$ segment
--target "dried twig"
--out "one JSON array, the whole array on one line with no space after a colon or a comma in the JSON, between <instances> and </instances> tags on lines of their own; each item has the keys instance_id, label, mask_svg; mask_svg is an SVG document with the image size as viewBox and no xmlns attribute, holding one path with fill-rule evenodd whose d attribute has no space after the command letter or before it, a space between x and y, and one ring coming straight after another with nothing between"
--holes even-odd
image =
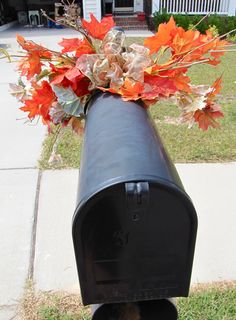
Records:
<instances>
[{"instance_id":1,"label":"dried twig","mask_svg":"<svg viewBox=\"0 0 236 320\"><path fill-rule=\"evenodd\" d=\"M200 18L200 21L191 28L190 29L190 30L194 29L203 21L213 12L209 12L209 13L205 15L201 20Z\"/></svg>"}]
</instances>

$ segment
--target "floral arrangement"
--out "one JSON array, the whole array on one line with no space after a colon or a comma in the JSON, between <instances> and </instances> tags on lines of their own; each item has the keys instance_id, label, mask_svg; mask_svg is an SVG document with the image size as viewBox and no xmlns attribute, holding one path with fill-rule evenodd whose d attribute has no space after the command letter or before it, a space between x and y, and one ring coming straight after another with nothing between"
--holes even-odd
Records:
<instances>
[{"instance_id":1,"label":"floral arrangement","mask_svg":"<svg viewBox=\"0 0 236 320\"><path fill-rule=\"evenodd\" d=\"M19 84L11 84L11 93L22 103L21 110L28 113L28 117L31 121L39 116L50 129L51 124L64 126L71 125L76 132L81 132L85 106L95 92L99 91L120 95L124 101L135 100L141 100L146 108L162 99L174 97L181 111L181 120L191 126L196 122L202 130L207 130L209 126L218 127L217 118L224 117L220 107L214 101L221 88L221 76L209 87L203 85L197 86L192 84L187 72L190 67L197 64L209 64L214 66L220 63L220 59L230 45L220 36L213 36L210 30L203 34L193 28L186 31L182 28L177 26L172 16L168 23L160 24L156 34L144 40L144 45L133 44L125 47L125 35L123 31L115 27L112 17L105 17L100 22L91 14L91 21L82 20L79 24L73 26L80 34L79 38L63 39L59 44L63 49L59 52L50 50L29 40L25 40L22 36L17 35L17 41L24 51L18 62L18 70L20 74Z\"/></svg>"}]
</instances>

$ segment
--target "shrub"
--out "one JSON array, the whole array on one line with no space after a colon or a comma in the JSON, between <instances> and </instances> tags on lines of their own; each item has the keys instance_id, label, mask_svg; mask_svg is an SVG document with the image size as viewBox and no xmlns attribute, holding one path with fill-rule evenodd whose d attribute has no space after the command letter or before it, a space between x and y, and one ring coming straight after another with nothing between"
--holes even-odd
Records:
<instances>
[{"instance_id":1,"label":"shrub","mask_svg":"<svg viewBox=\"0 0 236 320\"><path fill-rule=\"evenodd\" d=\"M218 37L219 35L219 33L217 27L214 25L210 25L208 30L212 33L213 37Z\"/></svg>"},{"instance_id":2,"label":"shrub","mask_svg":"<svg viewBox=\"0 0 236 320\"><path fill-rule=\"evenodd\" d=\"M221 35L226 33L236 28L236 16L221 16L216 14L212 14L204 19L196 28L198 30L202 33L205 33L208 29L213 27L213 32L217 31ZM189 29L196 25L203 17L202 15L177 14L172 14L175 20L177 25L185 29ZM171 15L165 12L160 13L155 11L153 20L156 30L160 23L166 22L170 19Z\"/></svg>"},{"instance_id":3,"label":"shrub","mask_svg":"<svg viewBox=\"0 0 236 320\"><path fill-rule=\"evenodd\" d=\"M232 35L228 35L227 37L227 41L232 42L236 42L236 33Z\"/></svg>"}]
</instances>

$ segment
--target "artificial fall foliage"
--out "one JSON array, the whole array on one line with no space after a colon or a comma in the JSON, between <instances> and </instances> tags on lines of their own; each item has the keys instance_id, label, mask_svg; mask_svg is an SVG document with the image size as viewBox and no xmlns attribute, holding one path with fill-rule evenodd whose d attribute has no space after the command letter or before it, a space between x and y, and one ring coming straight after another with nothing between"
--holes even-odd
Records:
<instances>
[{"instance_id":1,"label":"artificial fall foliage","mask_svg":"<svg viewBox=\"0 0 236 320\"><path fill-rule=\"evenodd\" d=\"M90 22L83 20L77 30L81 32L78 38L64 39L58 44L62 47L60 52L53 51L17 35L17 41L24 51L24 54L17 64L21 79L18 84L11 84L11 92L22 104L20 109L27 113L30 120L40 117L45 125L71 125L76 132L81 132L81 122L84 118L84 107L95 91L101 91L119 95L126 101L142 101L145 108L163 99L174 97L181 111L181 120L191 126L196 122L202 130L207 130L209 126L218 127L217 118L223 117L220 107L214 101L221 88L221 76L209 87L204 85L198 86L193 85L187 73L190 67L197 64L209 64L214 66L220 63L220 59L227 49L228 43L220 37L214 37L208 30L205 35L195 30L185 31L182 27L178 27L172 16L168 23L160 24L155 35L144 39L144 45L133 44L127 47L125 45L125 34L121 30L114 28L115 24L112 17L103 18L100 22L90 13Z\"/></svg>"}]
</instances>

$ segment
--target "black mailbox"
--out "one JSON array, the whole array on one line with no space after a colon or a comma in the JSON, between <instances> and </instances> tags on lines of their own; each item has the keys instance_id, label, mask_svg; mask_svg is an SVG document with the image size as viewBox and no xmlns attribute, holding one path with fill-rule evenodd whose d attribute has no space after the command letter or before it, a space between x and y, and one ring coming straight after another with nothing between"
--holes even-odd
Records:
<instances>
[{"instance_id":1,"label":"black mailbox","mask_svg":"<svg viewBox=\"0 0 236 320\"><path fill-rule=\"evenodd\" d=\"M88 106L80 173L78 201L73 220L73 238L82 296L84 305L110 303L104 314L113 308L111 303L118 303L137 302L139 307L144 310L148 306L152 308L155 300L181 296L188 296L197 228L197 216L191 201L184 189L174 166L166 154L162 143L149 114L142 104L134 102L124 102L119 96L106 93L99 93L93 99ZM93 319L107 319L96 311ZM154 305L162 305L169 302L160 301ZM170 316L162 319L177 319Z\"/></svg>"}]
</instances>

